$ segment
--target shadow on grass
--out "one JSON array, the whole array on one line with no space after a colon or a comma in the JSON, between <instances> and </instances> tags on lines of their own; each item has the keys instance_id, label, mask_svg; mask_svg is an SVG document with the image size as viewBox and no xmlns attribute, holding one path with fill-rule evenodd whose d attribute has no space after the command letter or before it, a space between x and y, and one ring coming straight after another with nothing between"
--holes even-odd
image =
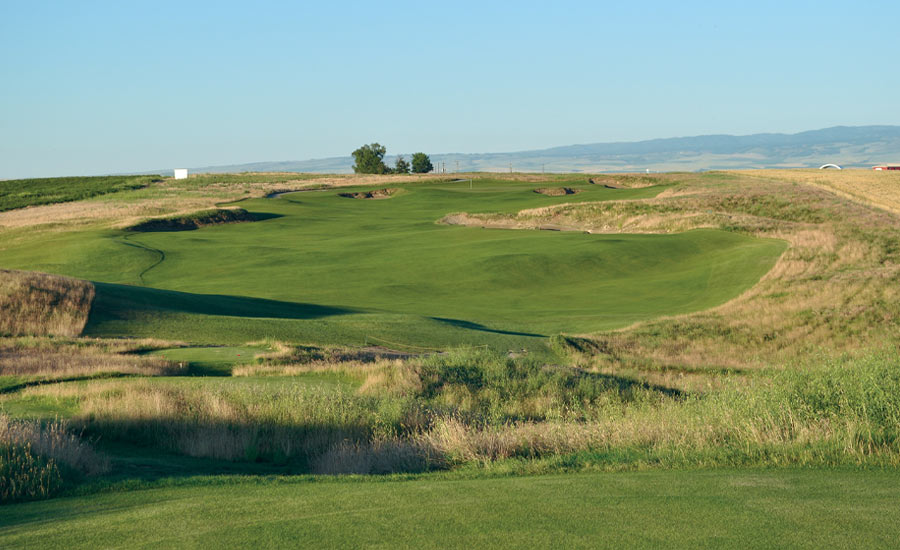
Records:
<instances>
[{"instance_id":1,"label":"shadow on grass","mask_svg":"<svg viewBox=\"0 0 900 550\"><path fill-rule=\"evenodd\" d=\"M546 337L546 335L534 333L501 330L499 329L493 329L480 324L468 321L455 319L435 317L431 317L433 320L459 328L504 335L531 337L541 338Z\"/></svg>"},{"instance_id":2,"label":"shadow on grass","mask_svg":"<svg viewBox=\"0 0 900 550\"><path fill-rule=\"evenodd\" d=\"M102 322L112 320L127 320L136 318L143 312L171 312L223 316L255 318L298 319L311 319L353 313L352 309L322 305L290 302L239 296L211 294L199 294L126 285L95 282L96 293L87 325L86 330Z\"/></svg>"},{"instance_id":3,"label":"shadow on grass","mask_svg":"<svg viewBox=\"0 0 900 550\"><path fill-rule=\"evenodd\" d=\"M372 438L370 426L359 424L332 425L326 422L314 422L292 425L270 422L227 421L168 418L126 419L122 418L90 418L80 424L84 436L94 440L98 449L112 459L112 471L106 476L108 480L134 479L149 481L162 478L201 475L242 474L248 475L269 474L308 474L314 472L313 462L330 448L341 442L366 442ZM415 465L405 464L398 471L420 472L428 468L419 463Z\"/></svg>"},{"instance_id":4,"label":"shadow on grass","mask_svg":"<svg viewBox=\"0 0 900 550\"><path fill-rule=\"evenodd\" d=\"M406 437L429 427L425 424L398 428L398 441L379 441L376 435L380 425L364 413L353 419L340 414L333 418L285 420L271 417L239 418L198 418L180 415L133 417L115 415L89 416L76 421L76 426L112 459L113 471L106 477L105 482L129 480L138 483L168 478L231 474L250 475L336 473L365 473L369 474L418 473L448 467L447 454L431 442ZM582 387L590 380L601 393L616 389L624 403L647 398L643 391L654 390L664 399L682 396L681 392L615 376L585 372L575 369L567 372L577 375L568 382L574 387ZM457 411L450 416L476 431L485 424L484 411ZM514 416L492 425L501 426L513 422L540 422L546 419ZM532 456L533 448L512 449L510 457ZM477 381L453 379L456 386ZM369 403L362 406L375 407L378 403Z\"/></svg>"},{"instance_id":5,"label":"shadow on grass","mask_svg":"<svg viewBox=\"0 0 900 550\"><path fill-rule=\"evenodd\" d=\"M215 377L226 377L231 376L234 363L201 361L193 361L188 363L184 376Z\"/></svg>"},{"instance_id":6,"label":"shadow on grass","mask_svg":"<svg viewBox=\"0 0 900 550\"><path fill-rule=\"evenodd\" d=\"M587 372L582 372L582 376L586 377L596 382L602 381L610 387L616 387L621 393L628 394L633 393L638 389L649 390L669 398L677 399L681 399L687 396L687 393L679 389L651 383L630 378L603 373Z\"/></svg>"},{"instance_id":7,"label":"shadow on grass","mask_svg":"<svg viewBox=\"0 0 900 550\"><path fill-rule=\"evenodd\" d=\"M101 373L85 375L28 380L12 384L0 386L0 395L15 393L21 390L32 387L62 383L92 380L110 379L130 377L136 377L137 375L126 373L110 372L108 373Z\"/></svg>"},{"instance_id":8,"label":"shadow on grass","mask_svg":"<svg viewBox=\"0 0 900 550\"><path fill-rule=\"evenodd\" d=\"M230 210L217 210L204 215L192 215L170 218L153 218L127 228L131 231L140 233L192 231L211 226L243 222L256 222L285 217L281 214L261 212L248 212L242 209Z\"/></svg>"}]
</instances>

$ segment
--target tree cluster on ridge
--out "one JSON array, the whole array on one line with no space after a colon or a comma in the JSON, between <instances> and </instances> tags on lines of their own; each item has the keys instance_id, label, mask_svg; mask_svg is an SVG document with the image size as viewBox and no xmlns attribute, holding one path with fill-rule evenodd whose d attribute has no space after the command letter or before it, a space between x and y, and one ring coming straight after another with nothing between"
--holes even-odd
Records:
<instances>
[{"instance_id":1,"label":"tree cluster on ridge","mask_svg":"<svg viewBox=\"0 0 900 550\"><path fill-rule=\"evenodd\" d=\"M354 162L353 169L355 173L368 174L399 174L420 173L428 173L434 169L429 156L424 153L418 152L413 154L409 163L402 155L398 156L394 168L388 167L383 161L387 148L376 142L371 144L364 145L353 151Z\"/></svg>"}]
</instances>

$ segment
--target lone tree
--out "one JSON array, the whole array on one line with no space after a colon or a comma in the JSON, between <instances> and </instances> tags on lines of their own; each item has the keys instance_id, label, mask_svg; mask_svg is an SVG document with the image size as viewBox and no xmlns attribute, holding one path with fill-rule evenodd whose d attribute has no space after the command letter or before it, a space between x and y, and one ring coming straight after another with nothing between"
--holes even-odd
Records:
<instances>
[{"instance_id":1,"label":"lone tree","mask_svg":"<svg viewBox=\"0 0 900 550\"><path fill-rule=\"evenodd\" d=\"M400 174L410 174L410 164L405 159L402 155L397 157L395 168L393 169L393 173Z\"/></svg>"},{"instance_id":2,"label":"lone tree","mask_svg":"<svg viewBox=\"0 0 900 550\"><path fill-rule=\"evenodd\" d=\"M382 160L386 153L386 148L378 143L371 143L373 144L364 145L352 152L355 162L353 167L354 173L371 174L384 174L391 171Z\"/></svg>"},{"instance_id":3,"label":"lone tree","mask_svg":"<svg viewBox=\"0 0 900 550\"><path fill-rule=\"evenodd\" d=\"M412 155L412 173L427 173L433 171L433 166L429 156L421 152L417 152Z\"/></svg>"}]
</instances>

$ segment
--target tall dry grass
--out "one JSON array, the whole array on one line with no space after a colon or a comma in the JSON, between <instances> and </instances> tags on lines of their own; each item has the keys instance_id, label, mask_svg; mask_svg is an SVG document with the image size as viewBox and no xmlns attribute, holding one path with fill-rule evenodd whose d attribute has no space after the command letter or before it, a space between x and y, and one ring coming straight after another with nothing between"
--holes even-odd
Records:
<instances>
[{"instance_id":1,"label":"tall dry grass","mask_svg":"<svg viewBox=\"0 0 900 550\"><path fill-rule=\"evenodd\" d=\"M363 441L397 431L399 427L418 424L404 401L379 399L357 394L344 388L313 385L284 384L279 386L268 384L208 387L201 383L166 386L142 381L103 381L76 388L70 385L37 387L25 390L25 394L75 398L80 412L71 420L74 424L107 440L124 440L158 446L192 456L208 457L232 461L298 461L303 464L330 446L343 441Z\"/></svg>"},{"instance_id":2,"label":"tall dry grass","mask_svg":"<svg viewBox=\"0 0 900 550\"><path fill-rule=\"evenodd\" d=\"M236 461L288 462L314 473L381 473L424 470L520 459L537 462L569 455L570 467L629 468L652 466L824 465L855 464L900 466L900 364L894 354L880 353L836 359L823 355L795 368L723 381L715 391L680 394L627 380L605 377L579 369L546 366L530 360L467 350L444 356L370 364L358 373L359 364L334 364L329 369L361 381L357 387L315 385L301 375L324 370L324 364L296 372L298 380L220 385L194 384L162 385L140 380L97 381L82 385L43 386L25 390L23 394L75 398L79 411L72 424L106 440L121 440L158 447L189 455Z\"/></svg>"},{"instance_id":3,"label":"tall dry grass","mask_svg":"<svg viewBox=\"0 0 900 550\"><path fill-rule=\"evenodd\" d=\"M0 503L47 498L60 490L71 475L95 475L108 471L109 463L107 458L99 454L86 442L66 429L65 425L58 421L43 425L35 421L15 420L4 414L0 414Z\"/></svg>"},{"instance_id":4,"label":"tall dry grass","mask_svg":"<svg viewBox=\"0 0 900 550\"><path fill-rule=\"evenodd\" d=\"M68 430L66 424L60 421L55 421L45 424L35 421L13 419L4 414L0 414L0 446L29 446L35 454L50 458L72 469L87 475L95 475L106 471L109 465L107 458L99 454L83 439Z\"/></svg>"},{"instance_id":5,"label":"tall dry grass","mask_svg":"<svg viewBox=\"0 0 900 550\"><path fill-rule=\"evenodd\" d=\"M181 374L185 370L183 366L157 358L145 357L129 354L116 353L97 345L61 345L50 347L17 345L20 343L0 340L0 376L26 377L30 380L48 381L113 374L156 376Z\"/></svg>"},{"instance_id":6,"label":"tall dry grass","mask_svg":"<svg viewBox=\"0 0 900 550\"><path fill-rule=\"evenodd\" d=\"M900 214L900 173L893 171L853 170L840 171L824 170L752 170L736 172L742 176L750 176L763 179L773 179L819 187L853 200Z\"/></svg>"},{"instance_id":7,"label":"tall dry grass","mask_svg":"<svg viewBox=\"0 0 900 550\"><path fill-rule=\"evenodd\" d=\"M405 438L359 444L339 444L321 456L316 464L319 471L331 473L365 472L368 465L386 463L392 458L407 462L409 453L418 453L420 462L439 467L476 463L487 464L513 458L536 459L576 455L569 463L571 467L613 469L654 466L823 465L854 464L900 465L900 370L895 356L876 354L853 360L823 358L804 367L746 381L733 380L719 391L694 395L682 400L672 399L610 403L600 404L590 420L521 421L474 425L450 414L439 416L425 429Z\"/></svg>"},{"instance_id":8,"label":"tall dry grass","mask_svg":"<svg viewBox=\"0 0 900 550\"><path fill-rule=\"evenodd\" d=\"M89 312L94 295L94 287L90 282L71 278L34 272L14 271L0 269L0 335L12 336L23 335L51 335L73 337L80 335L87 321Z\"/></svg>"}]
</instances>

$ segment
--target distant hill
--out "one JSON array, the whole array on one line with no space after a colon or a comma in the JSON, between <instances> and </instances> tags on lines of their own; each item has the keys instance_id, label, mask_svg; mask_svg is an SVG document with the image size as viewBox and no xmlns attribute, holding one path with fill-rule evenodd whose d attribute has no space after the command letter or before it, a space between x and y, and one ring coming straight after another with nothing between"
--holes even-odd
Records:
<instances>
[{"instance_id":1,"label":"distant hill","mask_svg":"<svg viewBox=\"0 0 900 550\"><path fill-rule=\"evenodd\" d=\"M564 146L538 150L501 153L449 154L430 154L434 163L444 162L448 171L508 171L511 165L513 171L539 172L543 169L550 172L661 171L690 171L720 169L785 168L818 167L826 162L848 167L867 167L882 163L900 163L900 126L839 126L794 134L713 135L659 139L635 142L600 143ZM223 172L268 171L338 173L352 172L352 157L343 157L298 161L263 162L235 165L192 168L192 172ZM393 164L394 157L387 157L388 164Z\"/></svg>"}]
</instances>

